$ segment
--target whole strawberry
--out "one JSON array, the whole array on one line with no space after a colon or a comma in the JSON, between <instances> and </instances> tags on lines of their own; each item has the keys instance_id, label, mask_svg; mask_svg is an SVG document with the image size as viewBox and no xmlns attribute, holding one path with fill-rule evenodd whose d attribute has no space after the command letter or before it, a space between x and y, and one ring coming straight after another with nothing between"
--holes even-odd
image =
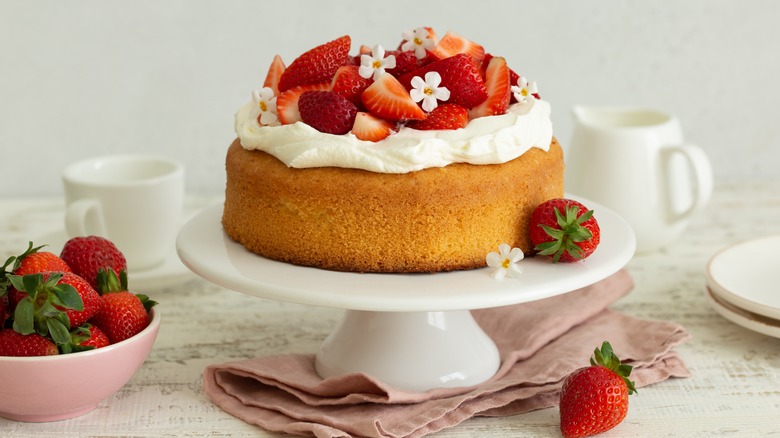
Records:
<instances>
[{"instance_id":1,"label":"whole strawberry","mask_svg":"<svg viewBox=\"0 0 780 438\"><path fill-rule=\"evenodd\" d=\"M100 311L92 318L91 322L105 333L112 344L128 339L141 331L148 326L149 320L148 309L157 304L144 295L137 295L127 290L127 277L124 271L120 274L121 280L111 271L99 271L99 288L102 294L101 298L102 304Z\"/></svg>"},{"instance_id":2,"label":"whole strawberry","mask_svg":"<svg viewBox=\"0 0 780 438\"><path fill-rule=\"evenodd\" d=\"M337 70L347 62L351 43L350 37L346 35L311 49L298 57L282 72L278 85L278 91L283 92L296 86L313 84L330 83Z\"/></svg>"},{"instance_id":3,"label":"whole strawberry","mask_svg":"<svg viewBox=\"0 0 780 438\"><path fill-rule=\"evenodd\" d=\"M0 332L0 356L40 356L55 355L59 354L57 346L50 340L36 333L25 335L19 333L12 329L2 329Z\"/></svg>"},{"instance_id":4,"label":"whole strawberry","mask_svg":"<svg viewBox=\"0 0 780 438\"><path fill-rule=\"evenodd\" d=\"M67 353L90 350L90 349L101 348L110 345L110 341L105 333L95 325L86 323L71 331L71 342L60 347L63 353Z\"/></svg>"},{"instance_id":5,"label":"whole strawberry","mask_svg":"<svg viewBox=\"0 0 780 438\"><path fill-rule=\"evenodd\" d=\"M127 269L127 265L126 260L122 252L117 248L113 242L105 238L97 236L81 236L74 237L67 241L63 247L60 256L70 267L72 271L89 282L93 288L97 288L97 273L102 268L111 268L117 273Z\"/></svg>"},{"instance_id":6,"label":"whole strawberry","mask_svg":"<svg viewBox=\"0 0 780 438\"><path fill-rule=\"evenodd\" d=\"M332 91L305 91L299 98L298 106L302 121L321 132L338 135L345 134L352 129L358 109L350 100Z\"/></svg>"},{"instance_id":7,"label":"whole strawberry","mask_svg":"<svg viewBox=\"0 0 780 438\"><path fill-rule=\"evenodd\" d=\"M34 332L44 336L49 336L58 345L70 342L69 329L83 324L96 314L102 305L99 294L82 278L71 272L43 272L41 273L10 277L13 286L22 296L15 308L13 316L14 321L13 326L16 331L23 334L30 334Z\"/></svg>"},{"instance_id":8,"label":"whole strawberry","mask_svg":"<svg viewBox=\"0 0 780 438\"><path fill-rule=\"evenodd\" d=\"M628 408L628 396L636 392L633 382L628 379L632 369L629 365L622 364L609 343L605 341L600 349L596 348L590 361L591 366L578 369L569 375L564 381L561 392L559 405L561 422L561 433L568 438L588 436L604 432L613 428L625 418Z\"/></svg>"},{"instance_id":9,"label":"whole strawberry","mask_svg":"<svg viewBox=\"0 0 780 438\"><path fill-rule=\"evenodd\" d=\"M600 229L597 221L593 216L593 210L589 210L581 203L570 199L556 198L545 202L536 207L530 218L529 232L531 242L540 255L549 255L553 256L552 262L572 262L584 259L594 252L600 241Z\"/></svg>"}]
</instances>

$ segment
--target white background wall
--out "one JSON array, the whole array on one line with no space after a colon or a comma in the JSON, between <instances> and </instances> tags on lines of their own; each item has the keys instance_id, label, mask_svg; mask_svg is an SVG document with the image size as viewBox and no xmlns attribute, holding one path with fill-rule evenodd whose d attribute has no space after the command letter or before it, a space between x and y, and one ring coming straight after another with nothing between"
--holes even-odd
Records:
<instances>
[{"instance_id":1,"label":"white background wall","mask_svg":"<svg viewBox=\"0 0 780 438\"><path fill-rule=\"evenodd\" d=\"M483 1L260 1L150 0L24 1L0 0L0 184L3 197L61 193L59 173L62 166L79 159L103 153L146 152L178 157L187 165L189 192L214 195L224 188L224 153L233 136L232 119L235 110L249 98L251 90L261 84L273 55L279 53L287 64L305 50L345 34L352 36L354 53L360 43L396 46L402 31L423 25L433 26L441 36L450 29L485 46L490 53L506 57L514 70L538 82L542 96L553 105L554 130L565 147L570 138L573 124L570 109L575 104L652 106L678 114L689 141L703 147L712 160L717 181L780 179L780 0L673 0Z\"/></svg>"}]
</instances>

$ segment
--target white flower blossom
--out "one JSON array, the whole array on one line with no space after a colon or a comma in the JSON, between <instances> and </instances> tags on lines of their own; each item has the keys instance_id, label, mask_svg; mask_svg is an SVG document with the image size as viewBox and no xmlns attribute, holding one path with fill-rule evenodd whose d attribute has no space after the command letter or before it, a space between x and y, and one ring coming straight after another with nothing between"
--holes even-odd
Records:
<instances>
[{"instance_id":1,"label":"white flower blossom","mask_svg":"<svg viewBox=\"0 0 780 438\"><path fill-rule=\"evenodd\" d=\"M441 77L439 73L435 71L430 71L425 74L424 81L420 76L416 76L410 81L413 88L409 94L416 103L422 101L422 108L427 112L433 111L438 105L438 100L447 101L450 97L450 91L445 87L440 87L441 81Z\"/></svg>"},{"instance_id":2,"label":"white flower blossom","mask_svg":"<svg viewBox=\"0 0 780 438\"><path fill-rule=\"evenodd\" d=\"M528 107L532 106L538 95L538 90L536 82L530 82L524 77L519 77L516 86L512 86L510 89L518 103Z\"/></svg>"},{"instance_id":3,"label":"white flower blossom","mask_svg":"<svg viewBox=\"0 0 780 438\"><path fill-rule=\"evenodd\" d=\"M396 59L394 55L385 56L385 50L380 44L373 47L371 55L365 54L360 55L361 65L359 68L359 72L360 76L367 79L373 76L373 80L377 80L383 73L384 75L386 69L391 69L396 67Z\"/></svg>"},{"instance_id":4,"label":"white flower blossom","mask_svg":"<svg viewBox=\"0 0 780 438\"><path fill-rule=\"evenodd\" d=\"M494 268L491 275L495 280L503 280L507 275L512 278L518 278L523 272L523 268L516 263L524 259L524 254L520 248L511 248L508 244L504 243L499 246L499 252L491 252L487 255L486 260L488 267Z\"/></svg>"},{"instance_id":5,"label":"white flower blossom","mask_svg":"<svg viewBox=\"0 0 780 438\"><path fill-rule=\"evenodd\" d=\"M417 59L425 58L427 51L433 50L435 46L435 41L433 40L429 31L422 26L411 31L407 31L403 32L402 37L405 42L401 46L401 51L409 51L413 50Z\"/></svg>"},{"instance_id":6,"label":"white flower blossom","mask_svg":"<svg viewBox=\"0 0 780 438\"><path fill-rule=\"evenodd\" d=\"M266 126L275 126L279 124L279 120L277 114L276 97L273 91L270 87L265 87L259 90L253 90L252 95L252 99L255 104L253 111L252 117L257 119L260 124Z\"/></svg>"}]
</instances>

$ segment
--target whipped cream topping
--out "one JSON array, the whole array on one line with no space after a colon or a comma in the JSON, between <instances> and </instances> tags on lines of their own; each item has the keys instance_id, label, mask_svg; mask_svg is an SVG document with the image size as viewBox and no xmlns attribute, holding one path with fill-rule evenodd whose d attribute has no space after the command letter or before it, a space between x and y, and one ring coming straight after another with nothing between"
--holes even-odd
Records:
<instances>
[{"instance_id":1,"label":"whipped cream topping","mask_svg":"<svg viewBox=\"0 0 780 438\"><path fill-rule=\"evenodd\" d=\"M261 126L253 115L254 102L249 102L240 108L235 116L235 129L242 146L249 150L261 150L274 156L292 168L329 167L355 168L381 173L406 173L434 167L442 167L455 163L468 163L477 165L505 163L518 157L533 147L548 151L552 138L551 107L544 100L535 100L529 111L528 105L516 104L510 106L505 114L472 119L464 129L425 131L405 127L378 142L362 141L350 133L343 135L334 135L320 132L302 122L279 126Z\"/></svg>"}]
</instances>

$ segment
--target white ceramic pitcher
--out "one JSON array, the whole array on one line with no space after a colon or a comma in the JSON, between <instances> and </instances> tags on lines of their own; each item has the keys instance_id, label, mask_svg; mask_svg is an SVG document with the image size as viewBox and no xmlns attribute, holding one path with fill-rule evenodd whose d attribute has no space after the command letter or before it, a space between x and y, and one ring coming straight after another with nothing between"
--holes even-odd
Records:
<instances>
[{"instance_id":1,"label":"white ceramic pitcher","mask_svg":"<svg viewBox=\"0 0 780 438\"><path fill-rule=\"evenodd\" d=\"M637 252L647 252L666 246L680 237L692 215L706 205L712 193L713 179L710 163L702 148L684 143L679 120L672 115L652 109L574 106L573 112L576 123L566 163L566 191L600 203L620 214L634 229L637 241Z\"/></svg>"}]
</instances>

